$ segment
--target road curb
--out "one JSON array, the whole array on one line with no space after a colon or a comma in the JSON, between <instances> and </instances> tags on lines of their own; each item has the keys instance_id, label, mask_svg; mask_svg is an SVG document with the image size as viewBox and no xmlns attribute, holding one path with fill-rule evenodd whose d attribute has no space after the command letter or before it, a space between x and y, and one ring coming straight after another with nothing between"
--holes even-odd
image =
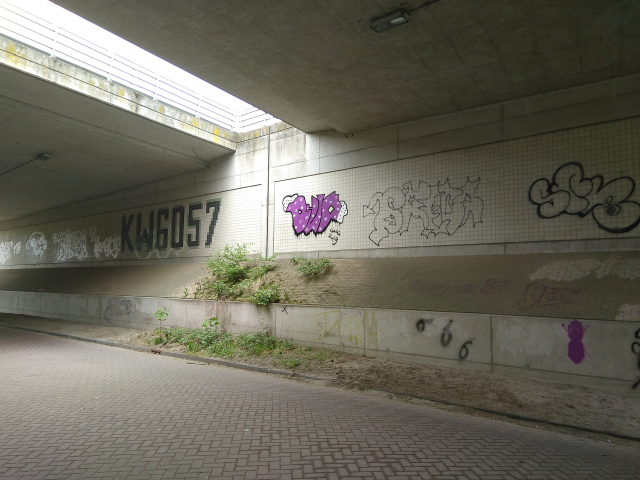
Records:
<instances>
[{"instance_id":1,"label":"road curb","mask_svg":"<svg viewBox=\"0 0 640 480\"><path fill-rule=\"evenodd\" d=\"M166 356L201 362L209 364L214 364L239 369L304 379L329 381L334 379L317 377L296 373L291 371L281 370L212 358L166 351L159 348L153 348L141 347L99 339L95 339L60 333L50 332L18 326L0 323L0 327L9 328L54 336L107 346Z\"/></svg>"}]
</instances>

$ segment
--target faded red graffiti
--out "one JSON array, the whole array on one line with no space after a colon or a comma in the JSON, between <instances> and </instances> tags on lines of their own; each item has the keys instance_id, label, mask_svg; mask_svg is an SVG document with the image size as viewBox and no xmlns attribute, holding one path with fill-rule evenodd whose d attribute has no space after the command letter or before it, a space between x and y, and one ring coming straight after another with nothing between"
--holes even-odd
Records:
<instances>
[{"instance_id":1,"label":"faded red graffiti","mask_svg":"<svg viewBox=\"0 0 640 480\"><path fill-rule=\"evenodd\" d=\"M488 295L497 293L501 293L507 285L508 283L507 281L499 280L491 278L487 280L481 289L479 293Z\"/></svg>"},{"instance_id":2,"label":"faded red graffiti","mask_svg":"<svg viewBox=\"0 0 640 480\"><path fill-rule=\"evenodd\" d=\"M526 285L523 295L519 302L519 306L524 309L539 307L569 304L579 291L574 289L564 288L550 287L540 282L536 282Z\"/></svg>"},{"instance_id":3,"label":"faded red graffiti","mask_svg":"<svg viewBox=\"0 0 640 480\"><path fill-rule=\"evenodd\" d=\"M459 294L474 294L475 285L471 284L460 285L438 284L430 283L425 281L417 280L412 283L411 287L413 291L421 293L429 293L444 292L456 295Z\"/></svg>"}]
</instances>

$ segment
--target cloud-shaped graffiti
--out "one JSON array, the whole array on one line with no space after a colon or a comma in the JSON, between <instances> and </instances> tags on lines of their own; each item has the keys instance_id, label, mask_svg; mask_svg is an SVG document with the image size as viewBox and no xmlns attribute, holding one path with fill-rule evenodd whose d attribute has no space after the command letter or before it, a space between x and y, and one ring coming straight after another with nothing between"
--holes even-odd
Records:
<instances>
[{"instance_id":1,"label":"cloud-shaped graffiti","mask_svg":"<svg viewBox=\"0 0 640 480\"><path fill-rule=\"evenodd\" d=\"M26 243L26 250L32 250L34 255L38 257L42 258L47 248L47 242L44 234L40 232L33 232L30 236Z\"/></svg>"},{"instance_id":2,"label":"cloud-shaped graffiti","mask_svg":"<svg viewBox=\"0 0 640 480\"><path fill-rule=\"evenodd\" d=\"M413 188L412 182L405 183L401 188L394 187L387 189L384 193L378 192L373 195L368 204L363 207L363 217L374 215L373 228L369 236L370 240L379 246L381 241L390 235L408 232L410 224L419 223L420 234L428 238L430 234L437 235L443 233L451 236L471 218L473 227L482 222L483 202L476 194L480 178L472 182L467 177L467 182L459 188L452 187L448 180L431 185L419 180L417 188Z\"/></svg>"},{"instance_id":3,"label":"cloud-shaped graffiti","mask_svg":"<svg viewBox=\"0 0 640 480\"><path fill-rule=\"evenodd\" d=\"M326 196L321 194L311 197L311 206L307 203L305 197L295 194L284 197L282 204L285 212L289 212L292 216L293 229L296 235L302 234L307 235L313 232L316 235L324 232L331 222L336 222L341 224L348 212L347 206L345 202L340 200L338 195L335 191Z\"/></svg>"},{"instance_id":4,"label":"cloud-shaped graffiti","mask_svg":"<svg viewBox=\"0 0 640 480\"><path fill-rule=\"evenodd\" d=\"M578 162L569 162L558 168L550 181L544 177L534 181L529 190L529 200L537 206L537 215L543 219L555 218L563 214L576 215L583 218L591 214L598 227L610 233L623 233L628 232L640 225L640 204L629 200L635 189L635 181L629 177L618 177L605 184L603 177L599 175L590 178L585 177L583 166Z\"/></svg>"}]
</instances>

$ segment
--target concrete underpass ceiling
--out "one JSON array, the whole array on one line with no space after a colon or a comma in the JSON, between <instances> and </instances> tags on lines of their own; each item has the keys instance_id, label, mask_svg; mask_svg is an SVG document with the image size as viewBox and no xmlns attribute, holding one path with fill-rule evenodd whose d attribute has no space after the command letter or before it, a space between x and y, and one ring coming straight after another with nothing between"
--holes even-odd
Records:
<instances>
[{"instance_id":1,"label":"concrete underpass ceiling","mask_svg":"<svg viewBox=\"0 0 640 480\"><path fill-rule=\"evenodd\" d=\"M137 1L127 0L52 0L58 4L293 125L307 132L332 129L345 133L413 120L640 72L640 3L636 0L508 0L481 2L474 0L443 0L412 12L410 23L378 35L368 27L371 19L400 8L411 10L423 4L425 0L244 0Z\"/></svg>"},{"instance_id":2,"label":"concrete underpass ceiling","mask_svg":"<svg viewBox=\"0 0 640 480\"><path fill-rule=\"evenodd\" d=\"M205 168L211 160L227 154L230 150L191 135L160 124L135 114L11 68L0 65L0 222L141 185L188 172ZM32 159L41 152L51 152L53 157L45 161L36 160L14 170L8 171Z\"/></svg>"}]
</instances>

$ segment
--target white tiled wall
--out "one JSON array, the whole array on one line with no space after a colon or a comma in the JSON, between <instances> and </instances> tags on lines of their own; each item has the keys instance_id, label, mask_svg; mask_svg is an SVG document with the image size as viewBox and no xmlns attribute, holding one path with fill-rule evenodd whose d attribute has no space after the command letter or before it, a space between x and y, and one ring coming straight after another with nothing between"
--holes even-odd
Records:
<instances>
[{"instance_id":1,"label":"white tiled wall","mask_svg":"<svg viewBox=\"0 0 640 480\"><path fill-rule=\"evenodd\" d=\"M274 251L279 252L320 251L454 245L640 237L640 226L623 233L611 233L599 227L584 200L574 195L567 209L576 215L560 214L554 218L539 218L536 206L529 199L529 190L536 180L543 178L553 181L554 172L569 162L578 162L584 167L584 177L593 181L574 184L574 190L593 204L606 202L605 188L613 193L608 214L600 207L601 219L610 229L622 230L640 218L640 196L633 182L640 182L640 123L638 118L628 119L401 160L275 182ZM312 207L312 197L336 192L348 211L341 224L332 221L323 233L295 234L291 215L282 204L283 199L295 195L304 196L308 205ZM451 212L447 215L438 215L438 207ZM604 185L622 177L629 177L608 186ZM604 189L597 194L599 177ZM559 197L553 201L556 206L561 202ZM475 190L470 182L478 182Z\"/></svg>"},{"instance_id":2,"label":"white tiled wall","mask_svg":"<svg viewBox=\"0 0 640 480\"><path fill-rule=\"evenodd\" d=\"M206 256L213 250L229 243L252 243L252 252L258 252L260 244L261 199L262 186L250 187L175 200L97 215L91 215L60 221L0 231L0 266L65 264L69 263L110 262L122 260L146 260L197 257ZM183 247L172 247L171 242L172 235L171 220L174 207L184 207L184 226ZM136 245L138 214L141 214L141 230L149 229L149 214L154 211L153 246L149 249L143 244L139 250ZM167 228L169 237L167 249L158 248L157 240L158 222L158 209L168 208L168 218L162 221L162 228ZM193 211L192 218L200 221L199 246L188 246L188 235L195 243L196 229L188 224L189 205L201 204L202 208ZM207 201L220 201L220 207L210 244L206 245L208 232L213 220L214 208L206 212ZM127 230L133 249L133 253L126 242L123 250L123 220L131 223ZM174 239L178 243L178 227Z\"/></svg>"}]
</instances>

